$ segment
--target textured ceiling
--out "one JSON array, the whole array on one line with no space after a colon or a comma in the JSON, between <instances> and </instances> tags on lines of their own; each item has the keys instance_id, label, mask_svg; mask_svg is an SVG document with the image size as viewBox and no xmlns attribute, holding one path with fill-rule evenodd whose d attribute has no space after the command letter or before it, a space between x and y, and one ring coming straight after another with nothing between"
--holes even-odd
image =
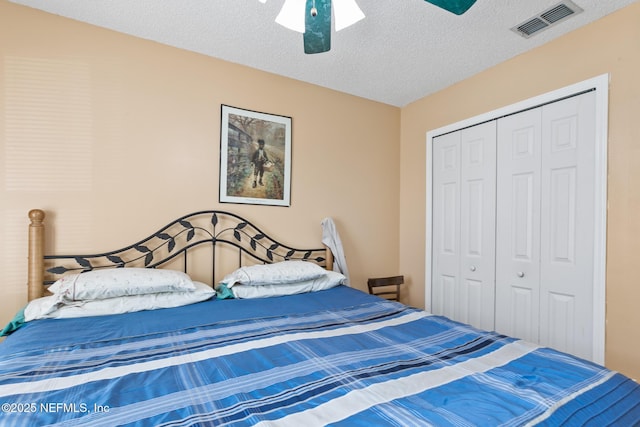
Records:
<instances>
[{"instance_id":1,"label":"textured ceiling","mask_svg":"<svg viewBox=\"0 0 640 427\"><path fill-rule=\"evenodd\" d=\"M324 54L304 55L302 35L282 27L274 22L285 0L267 0L265 4L253 0L10 0L16 3L135 36L192 51L395 106L403 106L591 22L638 0L573 0L585 11L527 40L511 32L511 28L556 4L560 0L479 0L466 14L459 16L449 13L422 0L356 0L367 17L352 26L332 35L332 50Z\"/></svg>"}]
</instances>

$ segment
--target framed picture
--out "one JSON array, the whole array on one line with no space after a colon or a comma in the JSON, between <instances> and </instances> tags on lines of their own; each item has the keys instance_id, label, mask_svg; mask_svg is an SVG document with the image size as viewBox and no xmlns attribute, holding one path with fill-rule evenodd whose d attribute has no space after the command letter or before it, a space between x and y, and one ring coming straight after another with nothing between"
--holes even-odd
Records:
<instances>
[{"instance_id":1,"label":"framed picture","mask_svg":"<svg viewBox=\"0 0 640 427\"><path fill-rule=\"evenodd\" d=\"M221 110L220 178L219 202L232 203L290 206L291 164L291 129L292 119L289 117L264 113L222 105Z\"/></svg>"}]
</instances>

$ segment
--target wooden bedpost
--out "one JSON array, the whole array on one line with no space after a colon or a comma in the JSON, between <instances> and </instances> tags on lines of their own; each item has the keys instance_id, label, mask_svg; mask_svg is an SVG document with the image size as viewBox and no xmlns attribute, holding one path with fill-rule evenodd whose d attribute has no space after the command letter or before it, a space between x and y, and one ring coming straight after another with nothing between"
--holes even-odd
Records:
<instances>
[{"instance_id":1,"label":"wooden bedpost","mask_svg":"<svg viewBox=\"0 0 640 427\"><path fill-rule=\"evenodd\" d=\"M45 212L39 209L32 209L28 214L30 220L29 231L28 254L28 301L44 296L44 224Z\"/></svg>"},{"instance_id":2,"label":"wooden bedpost","mask_svg":"<svg viewBox=\"0 0 640 427\"><path fill-rule=\"evenodd\" d=\"M326 257L325 255L326 260L326 264L325 269L330 270L332 271L333 269L334 258L331 249L325 245L325 249Z\"/></svg>"}]
</instances>

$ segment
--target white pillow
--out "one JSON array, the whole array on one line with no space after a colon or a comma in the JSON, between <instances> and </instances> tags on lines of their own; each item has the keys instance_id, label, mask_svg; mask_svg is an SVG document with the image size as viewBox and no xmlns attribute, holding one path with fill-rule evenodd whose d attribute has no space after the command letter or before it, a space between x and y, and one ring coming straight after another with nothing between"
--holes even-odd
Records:
<instances>
[{"instance_id":1,"label":"white pillow","mask_svg":"<svg viewBox=\"0 0 640 427\"><path fill-rule=\"evenodd\" d=\"M208 285L198 282L192 282L195 290L180 292L167 292L152 294L145 294L125 296L96 300L74 301L67 301L55 295L39 298L30 302L24 310L25 322L37 319L52 318L68 318L106 315L164 308L177 307L207 300L215 295L215 291Z\"/></svg>"},{"instance_id":2,"label":"white pillow","mask_svg":"<svg viewBox=\"0 0 640 427\"><path fill-rule=\"evenodd\" d=\"M61 295L65 300L76 301L102 299L133 295L152 294L164 292L178 292L195 290L195 286L188 275L179 271L164 269L138 268L112 268L95 270L83 273L64 276L49 287L49 291L57 295Z\"/></svg>"},{"instance_id":3,"label":"white pillow","mask_svg":"<svg viewBox=\"0 0 640 427\"><path fill-rule=\"evenodd\" d=\"M344 283L346 278L343 274L331 271L325 271L325 275L311 280L294 283L274 285L252 286L248 286L241 284L234 286L232 291L235 297L240 299L259 298L272 297L312 292L329 289Z\"/></svg>"},{"instance_id":4,"label":"white pillow","mask_svg":"<svg viewBox=\"0 0 640 427\"><path fill-rule=\"evenodd\" d=\"M60 295L54 295L38 298L33 300L28 303L24 310L24 321L26 322L37 319L45 318L50 313L65 305L63 299Z\"/></svg>"},{"instance_id":5,"label":"white pillow","mask_svg":"<svg viewBox=\"0 0 640 427\"><path fill-rule=\"evenodd\" d=\"M226 285L230 288L239 283L245 285L253 286L274 285L292 283L315 279L325 274L327 270L312 262L302 261L284 261L271 264L257 265L242 267L224 277L220 282Z\"/></svg>"}]
</instances>

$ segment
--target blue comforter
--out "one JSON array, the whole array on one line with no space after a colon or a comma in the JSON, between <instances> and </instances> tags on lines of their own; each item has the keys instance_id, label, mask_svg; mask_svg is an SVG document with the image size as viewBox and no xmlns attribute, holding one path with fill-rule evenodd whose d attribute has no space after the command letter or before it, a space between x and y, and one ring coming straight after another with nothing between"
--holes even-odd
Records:
<instances>
[{"instance_id":1,"label":"blue comforter","mask_svg":"<svg viewBox=\"0 0 640 427\"><path fill-rule=\"evenodd\" d=\"M31 322L0 343L0 426L80 425L109 426L121 425L176 426L202 425L315 426L327 425L398 426L491 426L502 425L631 426L640 423L640 386L625 376L568 355L494 333L483 332L452 321L341 286L327 291L270 299L210 301L177 308L99 317Z\"/></svg>"}]
</instances>

